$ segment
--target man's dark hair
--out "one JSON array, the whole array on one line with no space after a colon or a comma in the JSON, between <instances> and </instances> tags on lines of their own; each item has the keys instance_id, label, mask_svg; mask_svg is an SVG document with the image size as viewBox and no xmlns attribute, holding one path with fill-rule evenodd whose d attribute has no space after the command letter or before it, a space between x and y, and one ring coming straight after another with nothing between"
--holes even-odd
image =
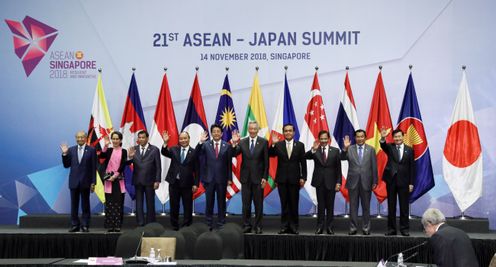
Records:
<instances>
[{"instance_id":1,"label":"man's dark hair","mask_svg":"<svg viewBox=\"0 0 496 267\"><path fill-rule=\"evenodd\" d=\"M295 130L295 129L294 125L290 123L287 123L283 125L283 130L284 132L284 128L287 126L291 126L294 132Z\"/></svg>"},{"instance_id":2,"label":"man's dark hair","mask_svg":"<svg viewBox=\"0 0 496 267\"><path fill-rule=\"evenodd\" d=\"M364 133L365 137L366 135L366 131L362 129L359 129L354 132L354 136L356 137L358 133Z\"/></svg>"},{"instance_id":3,"label":"man's dark hair","mask_svg":"<svg viewBox=\"0 0 496 267\"><path fill-rule=\"evenodd\" d=\"M149 137L149 133L145 130L142 130L138 132L138 136L145 134L146 137L148 138Z\"/></svg>"},{"instance_id":4,"label":"man's dark hair","mask_svg":"<svg viewBox=\"0 0 496 267\"><path fill-rule=\"evenodd\" d=\"M401 129L395 129L392 133L393 137L396 133L401 133L403 137L404 133Z\"/></svg>"},{"instance_id":5,"label":"man's dark hair","mask_svg":"<svg viewBox=\"0 0 496 267\"><path fill-rule=\"evenodd\" d=\"M321 130L318 134L318 139L319 137L320 139L321 135L326 134L329 139L330 137L330 135L328 131L326 130Z\"/></svg>"},{"instance_id":6,"label":"man's dark hair","mask_svg":"<svg viewBox=\"0 0 496 267\"><path fill-rule=\"evenodd\" d=\"M223 129L222 128L219 124L214 123L216 124L212 124L210 128L211 133L213 129L216 128L220 129L222 133Z\"/></svg>"}]
</instances>

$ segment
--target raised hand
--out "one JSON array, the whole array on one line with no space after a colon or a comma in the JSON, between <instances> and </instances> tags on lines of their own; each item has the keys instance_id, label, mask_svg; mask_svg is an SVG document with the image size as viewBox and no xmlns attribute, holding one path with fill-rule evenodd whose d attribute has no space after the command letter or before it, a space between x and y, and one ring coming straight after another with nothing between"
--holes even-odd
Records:
<instances>
[{"instance_id":1,"label":"raised hand","mask_svg":"<svg viewBox=\"0 0 496 267\"><path fill-rule=\"evenodd\" d=\"M104 138L104 146L107 147L110 145L110 139L108 135L107 134Z\"/></svg>"},{"instance_id":2,"label":"raised hand","mask_svg":"<svg viewBox=\"0 0 496 267\"><path fill-rule=\"evenodd\" d=\"M167 131L164 131L162 134L162 138L165 144L167 144L170 138L170 137Z\"/></svg>"},{"instance_id":3,"label":"raised hand","mask_svg":"<svg viewBox=\"0 0 496 267\"><path fill-rule=\"evenodd\" d=\"M128 150L128 158L133 158L136 152L136 151L135 147L130 147Z\"/></svg>"},{"instance_id":4,"label":"raised hand","mask_svg":"<svg viewBox=\"0 0 496 267\"><path fill-rule=\"evenodd\" d=\"M237 130L234 130L232 133L232 140L231 138L232 144L236 144L239 143L240 138L239 133Z\"/></svg>"},{"instance_id":5,"label":"raised hand","mask_svg":"<svg viewBox=\"0 0 496 267\"><path fill-rule=\"evenodd\" d=\"M63 142L60 146L62 154L66 155L68 152L69 147L68 147L67 143Z\"/></svg>"},{"instance_id":6,"label":"raised hand","mask_svg":"<svg viewBox=\"0 0 496 267\"><path fill-rule=\"evenodd\" d=\"M207 131L203 131L201 134L200 141L200 143L204 143L205 142L208 140L208 133Z\"/></svg>"},{"instance_id":7,"label":"raised hand","mask_svg":"<svg viewBox=\"0 0 496 267\"><path fill-rule=\"evenodd\" d=\"M319 146L320 146L320 142L317 140L315 140L312 146L313 151L314 150L318 150Z\"/></svg>"},{"instance_id":8,"label":"raised hand","mask_svg":"<svg viewBox=\"0 0 496 267\"><path fill-rule=\"evenodd\" d=\"M343 139L343 144L345 149L347 149L351 144L350 138L347 134Z\"/></svg>"},{"instance_id":9,"label":"raised hand","mask_svg":"<svg viewBox=\"0 0 496 267\"><path fill-rule=\"evenodd\" d=\"M386 138L390 131L390 130L385 129L387 128L382 127L381 130L381 136L382 138Z\"/></svg>"},{"instance_id":10,"label":"raised hand","mask_svg":"<svg viewBox=\"0 0 496 267\"><path fill-rule=\"evenodd\" d=\"M271 137L272 137L272 144L274 144L278 142L279 142L279 138L278 134L274 132Z\"/></svg>"}]
</instances>

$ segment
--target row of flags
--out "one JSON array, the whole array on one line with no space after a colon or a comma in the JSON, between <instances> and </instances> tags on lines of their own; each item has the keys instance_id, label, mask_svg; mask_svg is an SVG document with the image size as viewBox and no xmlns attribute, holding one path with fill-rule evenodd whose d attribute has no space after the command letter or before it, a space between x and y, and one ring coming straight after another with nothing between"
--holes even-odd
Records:
<instances>
[{"instance_id":1,"label":"row of flags","mask_svg":"<svg viewBox=\"0 0 496 267\"><path fill-rule=\"evenodd\" d=\"M467 84L465 70L463 74L443 154L443 169L444 177L453 194L458 205L463 212L482 195L482 151ZM283 125L290 123L295 126L295 139L303 142L307 148L312 146L320 131L329 129L317 73L315 72L301 132L297 124L286 74L284 81L284 87L278 100L272 127L269 131L267 118L257 70L254 79L241 136L247 136L248 122L257 121L260 128L259 135L272 142L270 136L276 134L283 138L282 129ZM435 184L429 149L412 76L410 72L396 128L405 132L404 143L414 148L416 175L414 190L410 195L410 204L429 191ZM394 128L392 122L381 70L377 78L366 128L366 143L372 146L376 152L379 176L378 185L373 192L380 204L387 198L386 185L382 179L382 175L387 162L387 156L380 147L380 130L384 128L391 132ZM150 143L159 147L163 144L161 135L165 130L169 133L171 145L178 143L179 130L176 123L174 109L166 72L162 82L153 122L150 131ZM137 132L147 129L144 118L136 80L133 72L119 130L123 133L123 148L127 149L137 143ZM343 137L348 136L353 137L355 130L360 129L348 71L345 77L343 94L340 102L330 145L340 149L343 148ZM96 147L99 152L104 143L103 138L111 133L113 128L105 98L100 72L98 78L89 127L88 145ZM196 146L203 131L208 131L208 127L197 73L196 73L181 131L188 131L191 137L191 146ZM222 140L229 142L233 131L238 130L238 120L233 103L228 75L226 74L221 91L215 122L223 128ZM165 178L171 161L162 155L162 181L156 192L161 203L165 204L168 200L168 185ZM233 159L233 182L227 189L227 199L231 198L242 189L239 177L241 158L237 157ZM264 196L269 195L276 187L275 174L277 167L277 159L270 158L268 185L264 190ZM314 167L312 161L308 161L308 175L305 189L313 203L317 204L315 189L310 185ZM134 188L131 183L133 165L129 165L125 174L127 193L134 199ZM96 193L101 201L105 202L102 182L97 178ZM342 161L343 180L345 184L348 167L347 161ZM204 193L205 189L201 186L194 195L195 199ZM348 200L347 188L343 185L340 193ZM392 142L392 135L387 135L386 142ZM354 138L350 138L351 142L355 143Z\"/></svg>"}]
</instances>

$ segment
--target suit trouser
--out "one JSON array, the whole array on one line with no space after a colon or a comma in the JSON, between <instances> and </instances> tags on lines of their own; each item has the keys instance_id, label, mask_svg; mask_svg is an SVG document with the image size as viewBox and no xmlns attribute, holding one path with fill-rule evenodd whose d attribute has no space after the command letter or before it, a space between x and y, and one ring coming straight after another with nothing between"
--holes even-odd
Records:
<instances>
[{"instance_id":1,"label":"suit trouser","mask_svg":"<svg viewBox=\"0 0 496 267\"><path fill-rule=\"evenodd\" d=\"M78 228L81 224L78 214L79 210L79 201L81 198L82 222L82 226L89 227L90 219L90 188L83 188L79 187L74 189L70 189L71 205L71 222L72 226L77 226Z\"/></svg>"},{"instance_id":2,"label":"suit trouser","mask_svg":"<svg viewBox=\"0 0 496 267\"><path fill-rule=\"evenodd\" d=\"M334 215L334 211L335 191L329 189L324 185L316 187L317 205L317 227L327 229L328 227L332 227L332 223ZM327 217L325 216L327 212Z\"/></svg>"},{"instance_id":3,"label":"suit trouser","mask_svg":"<svg viewBox=\"0 0 496 267\"><path fill-rule=\"evenodd\" d=\"M219 227L225 224L226 204L226 196L227 184L211 182L212 183L205 183L203 184L206 189L206 205L205 212L207 224L212 227L215 196L217 196L217 205L218 219L217 223Z\"/></svg>"},{"instance_id":4,"label":"suit trouser","mask_svg":"<svg viewBox=\"0 0 496 267\"><path fill-rule=\"evenodd\" d=\"M280 199L281 205L281 228L286 229L291 229L298 230L299 222L299 214L298 210L299 206L298 207L299 201L299 191L300 187L298 184L282 183L278 183L278 191Z\"/></svg>"},{"instance_id":5,"label":"suit trouser","mask_svg":"<svg viewBox=\"0 0 496 267\"><path fill-rule=\"evenodd\" d=\"M257 183L256 184L249 182L244 184L243 182L241 192L242 190L243 221L245 227L252 227L250 218L251 216L251 204L253 200L255 208L255 218L254 227L262 227L261 223L263 216L263 189L261 188L261 184Z\"/></svg>"},{"instance_id":6,"label":"suit trouser","mask_svg":"<svg viewBox=\"0 0 496 267\"><path fill-rule=\"evenodd\" d=\"M188 226L192 224L192 209L193 203L192 198L193 196L192 187L180 187L177 182L173 184L169 184L170 209L170 218L171 224L174 229L179 229L179 218L180 204L181 198L183 205L183 222L182 226Z\"/></svg>"},{"instance_id":7,"label":"suit trouser","mask_svg":"<svg viewBox=\"0 0 496 267\"><path fill-rule=\"evenodd\" d=\"M136 203L137 223L141 226L156 221L155 204L155 192L153 184L151 185L135 185ZM146 211L147 209L146 218L146 222L144 216L144 196L146 199Z\"/></svg>"},{"instance_id":8,"label":"suit trouser","mask_svg":"<svg viewBox=\"0 0 496 267\"><path fill-rule=\"evenodd\" d=\"M400 212L400 230L404 231L409 229L409 190L408 186L404 187L400 187L395 182L386 184L387 191L388 211L388 231L396 231L396 202L398 197L399 202ZM392 178L396 180L396 177Z\"/></svg>"},{"instance_id":9,"label":"suit trouser","mask_svg":"<svg viewBox=\"0 0 496 267\"><path fill-rule=\"evenodd\" d=\"M350 202L350 231L356 231L358 227L358 212L359 204L361 204L362 210L362 214L363 224L362 229L365 231L370 231L370 210L371 190L365 190L362 186L360 182L352 189L348 189L349 196Z\"/></svg>"}]
</instances>

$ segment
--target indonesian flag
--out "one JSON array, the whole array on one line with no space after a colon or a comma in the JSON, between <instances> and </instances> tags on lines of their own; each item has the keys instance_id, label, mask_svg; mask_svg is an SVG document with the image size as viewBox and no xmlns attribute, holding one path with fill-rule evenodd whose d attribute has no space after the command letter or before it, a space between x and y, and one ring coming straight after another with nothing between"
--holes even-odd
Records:
<instances>
[{"instance_id":1,"label":"indonesian flag","mask_svg":"<svg viewBox=\"0 0 496 267\"><path fill-rule=\"evenodd\" d=\"M474 115L465 71L463 71L458 94L452 116L450 128L448 130L446 141L443 153L443 172L444 178L450 189L461 211L463 212L474 203L482 195L483 173L483 167L482 150L477 127Z\"/></svg>"},{"instance_id":2,"label":"indonesian flag","mask_svg":"<svg viewBox=\"0 0 496 267\"><path fill-rule=\"evenodd\" d=\"M105 144L104 137L108 136L113 130L111 119L109 113L104 91L102 82L101 73L99 73L93 103L90 121L89 125L87 145L95 147L98 154L101 152L102 148ZM105 196L103 183L97 170L97 175L95 189L95 193L101 202L105 204Z\"/></svg>"},{"instance_id":3,"label":"indonesian flag","mask_svg":"<svg viewBox=\"0 0 496 267\"><path fill-rule=\"evenodd\" d=\"M318 140L318 133L322 130L329 130L319 84L317 72L315 72L311 92L310 100L308 103L302 129L300 141L303 142L306 148L311 148L315 140ZM307 161L307 181L304 186L314 205L317 205L317 201L315 188L311 186L314 165L313 161ZM337 145L336 141L331 141L331 144Z\"/></svg>"},{"instance_id":4,"label":"indonesian flag","mask_svg":"<svg viewBox=\"0 0 496 267\"><path fill-rule=\"evenodd\" d=\"M279 140L284 140L283 131L283 126L289 123L294 126L294 140L299 140L299 132L290 93L289 86L287 80L287 75L285 75L285 81L283 90L279 99L277 108L271 132L271 135L277 134L279 136ZM275 178L276 176L278 161L278 157L270 157L269 162L269 176ZM264 198L268 195L275 189L276 185L272 179L269 179L269 186L264 187ZM272 138L269 139L269 146L273 145L272 144Z\"/></svg>"},{"instance_id":5,"label":"indonesian flag","mask_svg":"<svg viewBox=\"0 0 496 267\"><path fill-rule=\"evenodd\" d=\"M162 132L167 131L169 135L169 139L168 144L172 146L178 144L178 130L175 117L174 109L169 87L167 76L168 75L164 74L153 122L150 134L150 143L160 148L163 145ZM170 164L171 159L161 155L161 165L162 167L161 182L158 189L156 190L156 194L161 203L164 204L168 201L169 197L168 184L165 180Z\"/></svg>"},{"instance_id":6,"label":"indonesian flag","mask_svg":"<svg viewBox=\"0 0 496 267\"><path fill-rule=\"evenodd\" d=\"M344 89L338 112L334 129L333 135L336 139L338 144L341 149L344 147L343 140L345 136L349 136L351 144L355 144L354 134L356 130L360 129L357 114L356 107L348 74L348 71L346 73L344 84ZM341 193L345 199L345 200L349 202L349 198L348 191L346 188L346 178L348 171L348 161L341 161L343 178L343 183L340 189Z\"/></svg>"},{"instance_id":7,"label":"indonesian flag","mask_svg":"<svg viewBox=\"0 0 496 267\"><path fill-rule=\"evenodd\" d=\"M188 132L190 136L190 146L194 148L200 142L201 135L204 131L208 132L208 129L204 107L198 79L198 73L196 73L189 100L186 112L183 123L182 130ZM205 191L205 190L201 182L198 189L193 195L193 199L195 199L202 195ZM202 157L200 157L200 178L202 174L201 168L206 164L201 164L206 160Z\"/></svg>"},{"instance_id":8,"label":"indonesian flag","mask_svg":"<svg viewBox=\"0 0 496 267\"><path fill-rule=\"evenodd\" d=\"M367 135L366 143L374 147L376 152L378 172L378 183L374 192L379 203L382 203L387 197L386 185L382 178L383 174L388 158L386 153L381 149L380 144L381 134L380 132L384 127L389 133L386 138L386 142L392 142L392 131L393 127L386 95L381 72L379 72L376 83L372 101L368 120L366 129Z\"/></svg>"}]
</instances>

